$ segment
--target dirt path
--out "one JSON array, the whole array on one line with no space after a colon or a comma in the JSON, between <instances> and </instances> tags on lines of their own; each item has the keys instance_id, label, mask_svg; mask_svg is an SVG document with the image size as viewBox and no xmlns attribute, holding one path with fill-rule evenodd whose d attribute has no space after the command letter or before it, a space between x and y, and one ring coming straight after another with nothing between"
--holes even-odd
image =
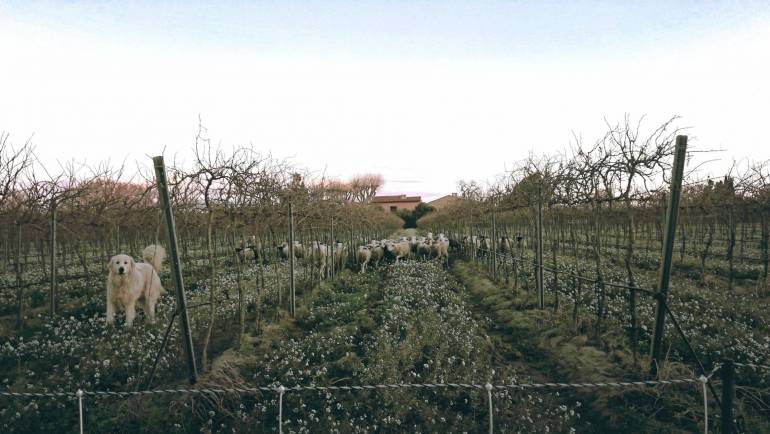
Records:
<instances>
[{"instance_id":1,"label":"dirt path","mask_svg":"<svg viewBox=\"0 0 770 434\"><path fill-rule=\"evenodd\" d=\"M409 229L400 229L391 234L389 237L391 239L397 240L402 237L406 237L417 236L418 234L417 229L411 228Z\"/></svg>"}]
</instances>

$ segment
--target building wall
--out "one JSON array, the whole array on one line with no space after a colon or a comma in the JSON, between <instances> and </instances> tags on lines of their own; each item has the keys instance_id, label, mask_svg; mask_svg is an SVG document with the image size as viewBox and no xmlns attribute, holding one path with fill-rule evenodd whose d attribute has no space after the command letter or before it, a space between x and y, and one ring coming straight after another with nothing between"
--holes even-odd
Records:
<instances>
[{"instance_id":1,"label":"building wall","mask_svg":"<svg viewBox=\"0 0 770 434\"><path fill-rule=\"evenodd\" d=\"M396 207L395 210L414 210L420 202L416 201L417 202L395 202L375 203L379 206L386 211L391 211L394 206Z\"/></svg>"}]
</instances>

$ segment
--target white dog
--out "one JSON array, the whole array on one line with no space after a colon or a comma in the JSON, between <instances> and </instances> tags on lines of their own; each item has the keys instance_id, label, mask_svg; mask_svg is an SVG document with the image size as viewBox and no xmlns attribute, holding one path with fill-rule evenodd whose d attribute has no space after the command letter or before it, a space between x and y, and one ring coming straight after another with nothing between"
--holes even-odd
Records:
<instances>
[{"instance_id":1,"label":"white dog","mask_svg":"<svg viewBox=\"0 0 770 434\"><path fill-rule=\"evenodd\" d=\"M155 306L159 297L164 291L160 282L159 273L166 255L165 250L160 245L149 245L143 251L143 256L145 263L136 263L131 256L123 254L117 255L111 258L107 283L107 297L106 320L108 324L113 324L116 310L116 306L124 309L126 313L126 326L131 326L136 315L135 307L137 302L143 301L145 312L151 324L155 318Z\"/></svg>"}]
</instances>

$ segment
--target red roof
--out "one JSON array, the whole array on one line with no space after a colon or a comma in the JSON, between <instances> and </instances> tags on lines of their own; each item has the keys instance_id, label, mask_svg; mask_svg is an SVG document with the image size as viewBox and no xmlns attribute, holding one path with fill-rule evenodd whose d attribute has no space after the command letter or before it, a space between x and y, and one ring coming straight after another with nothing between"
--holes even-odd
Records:
<instances>
[{"instance_id":1,"label":"red roof","mask_svg":"<svg viewBox=\"0 0 770 434\"><path fill-rule=\"evenodd\" d=\"M385 203L406 202L421 202L421 196L415 196L409 197L405 195L395 195L393 196L377 196L372 199L370 203Z\"/></svg>"}]
</instances>

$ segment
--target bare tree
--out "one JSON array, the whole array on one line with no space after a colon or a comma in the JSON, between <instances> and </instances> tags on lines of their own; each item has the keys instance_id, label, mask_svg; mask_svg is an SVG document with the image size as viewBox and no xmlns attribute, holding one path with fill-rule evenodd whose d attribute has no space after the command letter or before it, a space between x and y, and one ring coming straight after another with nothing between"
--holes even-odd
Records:
<instances>
[{"instance_id":1,"label":"bare tree","mask_svg":"<svg viewBox=\"0 0 770 434\"><path fill-rule=\"evenodd\" d=\"M0 132L0 208L2 208L9 196L13 194L17 187L22 174L33 162L33 152L34 148L29 140L20 146L15 146L9 142L10 135L4 132Z\"/></svg>"},{"instance_id":2,"label":"bare tree","mask_svg":"<svg viewBox=\"0 0 770 434\"><path fill-rule=\"evenodd\" d=\"M349 186L351 191L352 200L361 203L366 203L370 202L384 182L384 178L378 174L365 174L353 177L349 182Z\"/></svg>"},{"instance_id":3,"label":"bare tree","mask_svg":"<svg viewBox=\"0 0 770 434\"><path fill-rule=\"evenodd\" d=\"M637 287L632 267L635 244L635 229L633 200L640 195L649 193L648 187L654 183L656 174L665 172L669 159L673 157L675 136L681 131L673 125L678 117L673 117L658 127L645 138L639 138L643 116L635 126L630 121L630 117L626 115L622 124L608 125L608 132L605 138L613 149L613 159L610 170L605 176L605 187L609 192L608 196L624 202L626 214L626 250L624 259L628 286L632 288ZM638 331L636 307L637 301L637 292L632 289L629 293L630 331L634 361L637 362L638 346Z\"/></svg>"}]
</instances>

